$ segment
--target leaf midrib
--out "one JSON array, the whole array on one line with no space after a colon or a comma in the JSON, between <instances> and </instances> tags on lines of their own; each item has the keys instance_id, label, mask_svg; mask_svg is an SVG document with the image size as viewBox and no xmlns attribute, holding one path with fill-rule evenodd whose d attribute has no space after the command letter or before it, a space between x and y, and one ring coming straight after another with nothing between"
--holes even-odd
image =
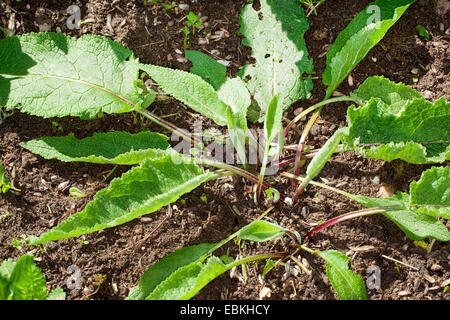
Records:
<instances>
[{"instance_id":1,"label":"leaf midrib","mask_svg":"<svg viewBox=\"0 0 450 320\"><path fill-rule=\"evenodd\" d=\"M82 84L101 91L106 93L125 103L130 106L132 107L136 106L132 102L128 100L121 96L117 93L100 85L88 82L88 81L61 76L55 75L34 74L30 73L30 74L19 76L22 77L26 77L30 76L46 78L61 80Z\"/></svg>"}]
</instances>

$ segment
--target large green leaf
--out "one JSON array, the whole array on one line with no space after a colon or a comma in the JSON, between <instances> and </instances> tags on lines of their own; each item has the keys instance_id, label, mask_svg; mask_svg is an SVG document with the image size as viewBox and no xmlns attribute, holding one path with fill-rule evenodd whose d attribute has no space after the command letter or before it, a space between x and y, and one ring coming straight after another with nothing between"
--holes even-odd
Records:
<instances>
[{"instance_id":1,"label":"large green leaf","mask_svg":"<svg viewBox=\"0 0 450 320\"><path fill-rule=\"evenodd\" d=\"M346 300L367 300L367 294L365 284L363 279L361 276L354 273L349 269L348 264L350 258L338 251L334 250L329 250L325 251L320 251L316 253L326 261L326 270L327 276L334 289L335 289L341 299Z\"/></svg>"},{"instance_id":2,"label":"large green leaf","mask_svg":"<svg viewBox=\"0 0 450 320\"><path fill-rule=\"evenodd\" d=\"M392 221L412 240L421 240L426 238L430 238L445 242L450 240L450 233L444 224L434 217L421 210L417 210L416 208L410 207L410 196L405 193L399 192L389 198L373 198L357 195L347 195L352 199L368 208L386 208L386 212L382 214Z\"/></svg>"},{"instance_id":3,"label":"large green leaf","mask_svg":"<svg viewBox=\"0 0 450 320\"><path fill-rule=\"evenodd\" d=\"M4 278L0 282L0 300L46 300L47 296L46 281L41 270L35 265L33 256L27 255L23 255L14 264L9 260L6 261L7 267L2 267L3 271L8 270L8 273L4 272L0 273L0 278Z\"/></svg>"},{"instance_id":4,"label":"large green leaf","mask_svg":"<svg viewBox=\"0 0 450 320\"><path fill-rule=\"evenodd\" d=\"M0 276L2 276L7 279L9 279L14 268L15 262L13 259L10 258L6 260L2 262L2 263L0 266Z\"/></svg>"},{"instance_id":5,"label":"large green leaf","mask_svg":"<svg viewBox=\"0 0 450 320\"><path fill-rule=\"evenodd\" d=\"M204 261L210 254L230 241L236 238L240 240L248 240L260 242L268 241L275 238L280 237L284 234L285 230L281 227L265 221L255 221L218 243L209 243L182 248L170 254L152 266L145 272L138 285L131 290L127 300L157 299L188 299L193 296L212 280L224 272L236 266L253 261L265 259L280 255L258 255L235 261L229 257L226 259L221 260L214 256L210 257L205 263ZM226 260L228 264L223 263Z\"/></svg>"},{"instance_id":6,"label":"large green leaf","mask_svg":"<svg viewBox=\"0 0 450 320\"><path fill-rule=\"evenodd\" d=\"M0 300L5 300L11 297L11 292L10 283L7 281L9 280L1 275L0 276Z\"/></svg>"},{"instance_id":7,"label":"large green leaf","mask_svg":"<svg viewBox=\"0 0 450 320\"><path fill-rule=\"evenodd\" d=\"M190 72L199 76L209 83L217 90L225 83L226 79L227 68L225 66L209 56L201 52L194 50L185 50L185 57L192 62L193 66L190 70Z\"/></svg>"},{"instance_id":8,"label":"large green leaf","mask_svg":"<svg viewBox=\"0 0 450 320\"><path fill-rule=\"evenodd\" d=\"M373 198L360 195L356 195L315 182L309 182L345 196L368 208L375 208L381 210L383 215L394 222L411 240L421 240L425 238L430 238L445 242L450 240L450 233L446 226L434 216L440 216L448 218L449 212L448 199L449 187L449 169L436 167L428 170L423 173L421 179L417 182L412 182L410 186L411 196L402 192L398 192L391 197L387 198Z\"/></svg>"},{"instance_id":9,"label":"large green leaf","mask_svg":"<svg viewBox=\"0 0 450 320\"><path fill-rule=\"evenodd\" d=\"M163 92L167 93L196 111L210 118L217 124L224 127L228 122L227 113L229 107L219 99L218 95L213 86L212 86L198 75L179 70L150 65L141 64L141 68L159 85Z\"/></svg>"},{"instance_id":10,"label":"large green leaf","mask_svg":"<svg viewBox=\"0 0 450 320\"><path fill-rule=\"evenodd\" d=\"M77 213L39 237L32 239L31 244L35 245L47 242L76 236L116 226L132 220L140 216L151 213L175 201L182 195L191 191L207 180L217 177L217 173L205 172L202 168L173 153L159 158L144 160L139 167L134 168L112 181L109 188L99 191L82 212Z\"/></svg>"},{"instance_id":11,"label":"large green leaf","mask_svg":"<svg viewBox=\"0 0 450 320\"><path fill-rule=\"evenodd\" d=\"M197 261L179 269L171 274L167 279L160 283L146 299L149 300L186 300L192 297L212 280L232 268L232 265L225 265L219 258L212 256L204 263Z\"/></svg>"},{"instance_id":12,"label":"large green leaf","mask_svg":"<svg viewBox=\"0 0 450 320\"><path fill-rule=\"evenodd\" d=\"M122 132L94 133L94 136L79 140L73 136L55 137L45 137L21 143L21 146L34 153L38 154L47 159L56 159L67 162L89 162L103 164L108 164L131 165L140 163L145 159L159 157L166 154L170 151L167 137L160 134L145 131L140 133L134 134Z\"/></svg>"},{"instance_id":13,"label":"large green leaf","mask_svg":"<svg viewBox=\"0 0 450 320\"><path fill-rule=\"evenodd\" d=\"M124 100L136 103L139 99L135 85L139 72L139 64L132 51L113 41L108 38L92 35L86 35L77 39L58 33L32 33L19 36L10 37L0 40L0 105L7 107L17 106L24 112L43 117L79 116L86 119L93 118L102 113L119 113L131 111L131 107Z\"/></svg>"},{"instance_id":14,"label":"large green leaf","mask_svg":"<svg viewBox=\"0 0 450 320\"><path fill-rule=\"evenodd\" d=\"M398 104L390 105L385 103L379 98L372 98L367 104L359 108L352 106L348 109L347 117L349 126L349 134L342 139L347 147L353 149L365 156L389 161L395 159L400 159L414 164L435 163L442 162L450 159L450 132L448 124L450 120L450 105L444 98L437 100L434 104L422 98L410 100L404 104Z\"/></svg>"},{"instance_id":15,"label":"large green leaf","mask_svg":"<svg viewBox=\"0 0 450 320\"><path fill-rule=\"evenodd\" d=\"M378 0L373 2L355 17L345 29L339 34L334 43L329 49L327 53L327 66L322 76L323 82L327 87L326 99L330 97L340 84L357 65L367 54L383 37L390 28L402 15L406 10L415 0Z\"/></svg>"},{"instance_id":16,"label":"large green leaf","mask_svg":"<svg viewBox=\"0 0 450 320\"><path fill-rule=\"evenodd\" d=\"M426 213L430 215L441 216L447 219L450 219L450 167L446 166L447 167L434 167L424 172L423 173L419 181L413 181L410 185L410 206L416 210Z\"/></svg>"},{"instance_id":17,"label":"large green leaf","mask_svg":"<svg viewBox=\"0 0 450 320\"><path fill-rule=\"evenodd\" d=\"M285 233L285 229L278 225L265 221L258 220L251 223L240 230L237 236L237 239L242 240L247 240L259 242L264 242L270 240L281 237Z\"/></svg>"},{"instance_id":18,"label":"large green leaf","mask_svg":"<svg viewBox=\"0 0 450 320\"><path fill-rule=\"evenodd\" d=\"M191 60L193 64L190 72L202 77L206 81L211 84L216 91L220 100L230 107L227 109L228 127L231 140L235 148L242 163L246 163L246 152L245 148L247 139L247 110L251 103L251 97L244 81L240 77L230 78L226 78L226 67L207 55L201 52L193 50L186 50L185 54L187 59Z\"/></svg>"},{"instance_id":19,"label":"large green leaf","mask_svg":"<svg viewBox=\"0 0 450 320\"><path fill-rule=\"evenodd\" d=\"M275 153L272 152L272 156L277 157L282 150L283 136L282 129L283 131L282 122L282 114L283 114L281 97L279 93L277 93L270 102L268 108L265 118L264 125L264 136L265 140L264 151L264 155L260 171L259 182L258 187L260 187L264 177L268 161L272 143L275 138L279 138L277 140L278 144L276 148Z\"/></svg>"},{"instance_id":20,"label":"large green leaf","mask_svg":"<svg viewBox=\"0 0 450 320\"><path fill-rule=\"evenodd\" d=\"M287 110L296 100L309 98L313 85L310 75L304 80L304 74L312 72L313 68L312 60L308 59L308 51L303 37L309 26L307 18L298 0L260 0L261 9L257 12L251 4L244 7L240 16L240 27L239 31L244 37L243 44L252 48L252 56L256 63L246 65L240 72L240 76L247 81L247 85L252 95L259 105L260 109L265 113L271 100L276 94L280 94L283 110ZM265 117L262 113L260 120Z\"/></svg>"},{"instance_id":21,"label":"large green leaf","mask_svg":"<svg viewBox=\"0 0 450 320\"><path fill-rule=\"evenodd\" d=\"M358 89L351 93L351 96L359 100L363 103L367 102L373 98L379 98L393 110L398 110L411 100L422 97L418 92L409 86L405 85L402 83L395 83L382 76L370 76L358 88Z\"/></svg>"},{"instance_id":22,"label":"large green leaf","mask_svg":"<svg viewBox=\"0 0 450 320\"><path fill-rule=\"evenodd\" d=\"M251 97L244 81L240 78L236 77L231 79L227 78L218 90L217 92L220 99L230 107L229 111L230 115L228 121L228 127L231 140L240 158L242 163L246 163L246 141L248 141L247 110L251 103Z\"/></svg>"},{"instance_id":23,"label":"large green leaf","mask_svg":"<svg viewBox=\"0 0 450 320\"><path fill-rule=\"evenodd\" d=\"M217 244L202 244L183 248L182 248L168 255L150 267L144 274L140 280L138 286L131 289L127 300L143 300L151 294L159 284L169 277L174 272L180 268L195 262L204 257L217 247Z\"/></svg>"}]
</instances>

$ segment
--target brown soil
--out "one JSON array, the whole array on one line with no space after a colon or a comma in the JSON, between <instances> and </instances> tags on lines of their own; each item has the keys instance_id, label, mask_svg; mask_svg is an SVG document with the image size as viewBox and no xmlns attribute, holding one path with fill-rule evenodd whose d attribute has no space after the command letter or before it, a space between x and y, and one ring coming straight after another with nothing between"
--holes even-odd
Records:
<instances>
[{"instance_id":1,"label":"brown soil","mask_svg":"<svg viewBox=\"0 0 450 320\"><path fill-rule=\"evenodd\" d=\"M20 142L43 136L75 134L79 138L113 130L141 131L141 126L135 123L132 115L112 115L88 122L73 118L45 120L16 112L0 124L0 160L4 163L7 175L22 192L10 192L0 197L0 215L11 214L0 222L0 261L31 252L44 273L50 289L61 287L66 291L68 299L124 299L148 267L166 255L184 246L207 242L217 242L253 220L268 208L270 203L257 207L253 204L252 197L244 194L245 181L234 177L208 183L183 197L186 203L179 201L157 212L123 225L77 238L48 243L44 253L35 248L25 246L20 250L10 244L23 234L38 235L84 207L94 194L129 168L120 166L107 178L114 166L47 161L20 148ZM187 11L176 9L168 10L136 0L32 1L8 1L0 3L0 26L7 27L14 14L16 35L39 30L38 25L47 22L52 30L75 36L90 33L105 35L129 47L142 62L186 70L191 66L178 51L184 51L182 29ZM368 290L369 299L450 299L450 293L443 293L442 283L450 277L450 247L444 243L434 243L430 252L416 246L393 223L381 216L370 216L342 223L318 234L309 244L314 249L336 249L351 256L351 269L368 279L367 268L374 264L381 268L381 289ZM441 97L450 98L449 61L449 15L437 16L435 1L417 1L351 74L353 81L345 81L338 91L349 93L371 75L380 75L411 85L431 101ZM258 278L265 266L261 263L248 265L248 282L242 280L240 268L232 279L228 272L215 280L197 294L196 299L257 299L264 286L271 290L270 299L337 299L336 295L325 275L324 263L318 258L302 253L303 262L313 267L310 275L295 270L293 260L290 267L278 267L271 271L263 282ZM407 192L410 181L418 178L426 166L413 166L400 161L387 162L363 158L351 151L333 156L320 175L329 184L356 194L379 196L381 185ZM237 34L239 12L247 0L199 1L189 1L190 9L205 18L205 28L190 39L189 47L232 62L229 72L233 74L249 60L249 49L242 46L241 39ZM318 222L361 207L343 197L311 187L293 208L279 204L266 217L303 234ZM309 19L311 26L305 37L318 76L325 69L325 51L348 21L371 1L327 1ZM311 146L321 146L338 126L344 125L347 103L327 106L317 122L319 126L308 142ZM199 118L174 100L154 104L154 112L161 115L173 114L169 120L183 128L191 129L193 121ZM76 3L81 7L82 19L90 21L79 30L68 30L66 26L66 7ZM266 244L247 243L240 254L287 250L280 241ZM285 117L291 119L296 108L309 106L324 97L324 87L318 78L311 100L298 102ZM67 285L67 267L75 265L81 269L81 290L68 290ZM413 28L419 24L425 26L432 36L429 42L419 37ZM74 185L89 195L84 199L72 199L67 191ZM217 32L223 36L200 45L198 39ZM290 181L278 178L277 185L281 191L289 192ZM218 253L239 254L236 244L229 244ZM384 257L390 257L420 268L418 273L403 264L397 264ZM288 137L289 145L298 141L301 126ZM164 132L157 126L148 123L144 126L155 131ZM379 176L380 185L372 181ZM207 203L199 199L204 193Z\"/></svg>"}]
</instances>

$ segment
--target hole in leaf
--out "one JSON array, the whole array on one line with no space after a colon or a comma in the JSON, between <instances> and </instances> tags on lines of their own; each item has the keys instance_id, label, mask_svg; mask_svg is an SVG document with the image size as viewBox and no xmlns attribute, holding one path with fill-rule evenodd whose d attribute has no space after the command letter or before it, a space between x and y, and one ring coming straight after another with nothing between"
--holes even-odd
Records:
<instances>
[{"instance_id":1,"label":"hole in leaf","mask_svg":"<svg viewBox=\"0 0 450 320\"><path fill-rule=\"evenodd\" d=\"M253 8L255 11L259 11L261 9L261 5L259 0L254 0L253 3Z\"/></svg>"}]
</instances>

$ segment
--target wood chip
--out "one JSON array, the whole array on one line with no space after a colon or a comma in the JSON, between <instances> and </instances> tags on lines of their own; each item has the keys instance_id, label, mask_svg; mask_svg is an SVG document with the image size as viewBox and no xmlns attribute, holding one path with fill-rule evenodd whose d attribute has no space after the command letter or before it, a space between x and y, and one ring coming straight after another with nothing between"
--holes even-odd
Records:
<instances>
[{"instance_id":1,"label":"wood chip","mask_svg":"<svg viewBox=\"0 0 450 320\"><path fill-rule=\"evenodd\" d=\"M11 12L8 24L8 36L13 36L15 33L15 28L16 24L15 13L13 12Z\"/></svg>"},{"instance_id":2,"label":"wood chip","mask_svg":"<svg viewBox=\"0 0 450 320\"><path fill-rule=\"evenodd\" d=\"M180 55L177 55L175 56L177 61L181 63L187 63L188 61L186 58Z\"/></svg>"},{"instance_id":3,"label":"wood chip","mask_svg":"<svg viewBox=\"0 0 450 320\"><path fill-rule=\"evenodd\" d=\"M434 286L427 289L430 291L432 291L440 289L440 286Z\"/></svg>"},{"instance_id":4,"label":"wood chip","mask_svg":"<svg viewBox=\"0 0 450 320\"><path fill-rule=\"evenodd\" d=\"M397 294L400 296L406 296L411 294L409 291L405 290L406 291L401 291Z\"/></svg>"},{"instance_id":5,"label":"wood chip","mask_svg":"<svg viewBox=\"0 0 450 320\"><path fill-rule=\"evenodd\" d=\"M346 95L341 92L337 90L335 91L334 91L332 95L334 96L332 97L337 97L344 96Z\"/></svg>"},{"instance_id":6,"label":"wood chip","mask_svg":"<svg viewBox=\"0 0 450 320\"><path fill-rule=\"evenodd\" d=\"M107 27L109 32L110 32L111 35L114 35L114 30L111 24L112 19L111 14L108 14L107 17L106 27Z\"/></svg>"},{"instance_id":7,"label":"wood chip","mask_svg":"<svg viewBox=\"0 0 450 320\"><path fill-rule=\"evenodd\" d=\"M66 181L61 183L57 186L57 190L61 191L65 191L69 186L70 182L68 181Z\"/></svg>"},{"instance_id":8,"label":"wood chip","mask_svg":"<svg viewBox=\"0 0 450 320\"><path fill-rule=\"evenodd\" d=\"M199 38L198 40L198 44L201 45L209 44L209 40L206 38Z\"/></svg>"},{"instance_id":9,"label":"wood chip","mask_svg":"<svg viewBox=\"0 0 450 320\"><path fill-rule=\"evenodd\" d=\"M270 298L271 296L272 291L271 289L267 287L263 287L259 293L259 299L262 300L265 298Z\"/></svg>"},{"instance_id":10,"label":"wood chip","mask_svg":"<svg viewBox=\"0 0 450 320\"><path fill-rule=\"evenodd\" d=\"M450 279L448 279L446 280L441 283L441 287L445 287L449 285L450 285Z\"/></svg>"},{"instance_id":11,"label":"wood chip","mask_svg":"<svg viewBox=\"0 0 450 320\"><path fill-rule=\"evenodd\" d=\"M348 82L349 86L353 87L352 86L354 85L353 76L352 78L351 73L348 77Z\"/></svg>"},{"instance_id":12,"label":"wood chip","mask_svg":"<svg viewBox=\"0 0 450 320\"><path fill-rule=\"evenodd\" d=\"M429 275L428 274L424 274L423 277L423 278L432 284L436 283L435 282L435 279Z\"/></svg>"},{"instance_id":13,"label":"wood chip","mask_svg":"<svg viewBox=\"0 0 450 320\"><path fill-rule=\"evenodd\" d=\"M377 249L373 246L369 245L363 245L365 246L360 246L354 247L356 246L351 246L347 247L352 251L357 252L364 252L371 251Z\"/></svg>"},{"instance_id":14,"label":"wood chip","mask_svg":"<svg viewBox=\"0 0 450 320\"><path fill-rule=\"evenodd\" d=\"M304 110L304 108L300 107L298 109L297 107L294 111L294 115L296 116L303 112Z\"/></svg>"},{"instance_id":15,"label":"wood chip","mask_svg":"<svg viewBox=\"0 0 450 320\"><path fill-rule=\"evenodd\" d=\"M382 185L380 188L378 193L379 197L384 198L388 198L392 197L395 192L395 187L391 185L384 183L382 183Z\"/></svg>"}]
</instances>

